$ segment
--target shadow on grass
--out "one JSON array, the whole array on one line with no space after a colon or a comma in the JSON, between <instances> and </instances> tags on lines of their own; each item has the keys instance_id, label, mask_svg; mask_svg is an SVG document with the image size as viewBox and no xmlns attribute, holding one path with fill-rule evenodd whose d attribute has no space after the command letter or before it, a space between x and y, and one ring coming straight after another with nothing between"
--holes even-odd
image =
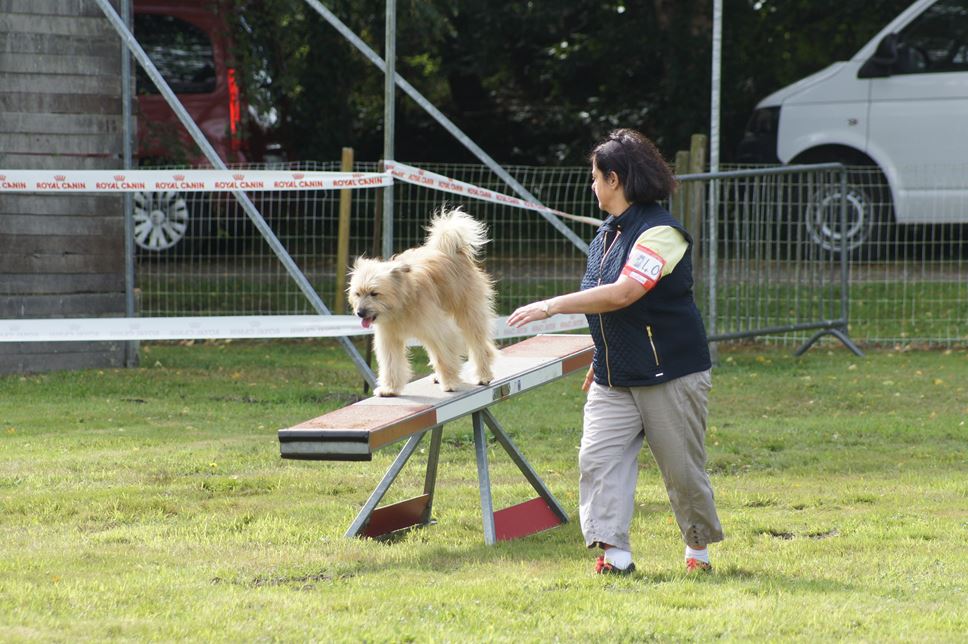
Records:
<instances>
[{"instance_id":1,"label":"shadow on grass","mask_svg":"<svg viewBox=\"0 0 968 644\"><path fill-rule=\"evenodd\" d=\"M434 537L443 539L442 535L431 535L424 530L433 526L416 526L373 541L390 548L421 546L402 560L389 561L381 556L351 563L344 561L328 568L275 570L235 580L214 578L212 584L223 583L255 588L270 586L285 587L297 591L310 591L319 586L331 586L357 579L388 574L401 576L431 572L456 579L481 568L494 567L503 571L521 569L522 583L535 584L537 590L552 591L596 588L599 583L603 592L625 592L652 586L691 584L719 587L749 588L756 592L855 592L860 589L852 584L815 576L785 574L733 565L717 566L711 573L687 573L680 559L675 556L660 564L642 565L628 577L598 575L594 574L594 561L600 550L583 548L576 522L532 535L525 540L503 541L491 546L484 544L433 544Z\"/></svg>"}]
</instances>

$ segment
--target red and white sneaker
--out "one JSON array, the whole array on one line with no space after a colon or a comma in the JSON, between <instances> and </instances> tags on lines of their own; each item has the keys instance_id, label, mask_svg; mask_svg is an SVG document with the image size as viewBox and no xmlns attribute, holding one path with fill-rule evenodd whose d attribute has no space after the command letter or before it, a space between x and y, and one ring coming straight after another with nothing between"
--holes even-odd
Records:
<instances>
[{"instance_id":1,"label":"red and white sneaker","mask_svg":"<svg viewBox=\"0 0 968 644\"><path fill-rule=\"evenodd\" d=\"M710 563L693 558L687 558L685 564L687 573L707 573L712 571L712 567Z\"/></svg>"},{"instance_id":2,"label":"red and white sneaker","mask_svg":"<svg viewBox=\"0 0 968 644\"><path fill-rule=\"evenodd\" d=\"M605 561L604 555L600 555L596 561L595 573L600 574L625 575L630 575L635 569L634 563L630 563L627 568L619 568Z\"/></svg>"}]
</instances>

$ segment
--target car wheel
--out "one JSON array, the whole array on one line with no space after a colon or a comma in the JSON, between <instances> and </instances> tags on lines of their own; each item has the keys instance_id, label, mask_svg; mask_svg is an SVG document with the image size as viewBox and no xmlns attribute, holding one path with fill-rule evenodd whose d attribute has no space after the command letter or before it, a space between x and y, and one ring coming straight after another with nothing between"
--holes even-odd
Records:
<instances>
[{"instance_id":1,"label":"car wheel","mask_svg":"<svg viewBox=\"0 0 968 644\"><path fill-rule=\"evenodd\" d=\"M133 194L133 222L135 243L139 248L152 252L159 252L171 249L183 241L188 230L190 215L189 207L185 199L180 193L169 191L167 192L137 192Z\"/></svg>"},{"instance_id":2,"label":"car wheel","mask_svg":"<svg viewBox=\"0 0 968 644\"><path fill-rule=\"evenodd\" d=\"M810 194L803 218L807 236L825 255L839 256L845 249L850 258L857 260L876 259L884 256L893 225L893 206L884 175L877 168L865 167L848 170L846 190L842 195L842 187L836 182ZM841 222L841 201L846 201L846 219Z\"/></svg>"}]
</instances>

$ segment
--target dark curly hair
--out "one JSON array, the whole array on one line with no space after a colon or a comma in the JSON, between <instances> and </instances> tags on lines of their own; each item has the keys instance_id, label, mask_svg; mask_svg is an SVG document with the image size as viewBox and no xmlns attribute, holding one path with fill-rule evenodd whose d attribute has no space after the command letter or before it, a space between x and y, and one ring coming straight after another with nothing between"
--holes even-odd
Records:
<instances>
[{"instance_id":1,"label":"dark curly hair","mask_svg":"<svg viewBox=\"0 0 968 644\"><path fill-rule=\"evenodd\" d=\"M594 163L604 177L608 177L611 172L615 172L624 191L626 199L631 203L652 203L669 197L675 189L677 183L672 170L663 158L653 142L641 133L633 129L624 128L614 130L603 140L595 146L589 156L589 161Z\"/></svg>"}]
</instances>

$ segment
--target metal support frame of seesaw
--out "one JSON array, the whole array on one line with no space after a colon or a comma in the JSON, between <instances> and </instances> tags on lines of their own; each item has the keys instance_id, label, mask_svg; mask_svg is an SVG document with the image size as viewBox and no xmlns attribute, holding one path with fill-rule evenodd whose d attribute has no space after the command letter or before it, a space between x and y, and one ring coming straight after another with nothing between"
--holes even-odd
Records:
<instances>
[{"instance_id":1,"label":"metal support frame of seesaw","mask_svg":"<svg viewBox=\"0 0 968 644\"><path fill-rule=\"evenodd\" d=\"M278 430L282 458L310 460L371 460L373 451L405 439L405 444L346 532L347 537L381 537L407 528L430 524L444 423L471 415L481 501L484 538L487 545L532 534L568 522L567 514L489 409L492 405L585 368L590 364L593 348L589 335L539 335L500 350L494 367L495 377L492 383L454 392L442 392L429 376L409 384L399 397L366 399L290 428ZM537 493L537 498L496 511L492 503L485 425ZM423 494L398 503L377 507L427 433L431 434Z\"/></svg>"}]
</instances>

